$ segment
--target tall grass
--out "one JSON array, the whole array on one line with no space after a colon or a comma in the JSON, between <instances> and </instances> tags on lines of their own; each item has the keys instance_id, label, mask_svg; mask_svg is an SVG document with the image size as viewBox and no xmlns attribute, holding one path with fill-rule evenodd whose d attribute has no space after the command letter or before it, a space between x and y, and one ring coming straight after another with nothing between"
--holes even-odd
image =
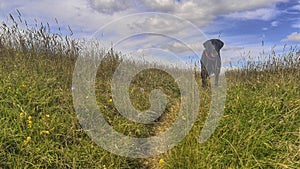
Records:
<instances>
[{"instance_id":1,"label":"tall grass","mask_svg":"<svg viewBox=\"0 0 300 169\"><path fill-rule=\"evenodd\" d=\"M300 168L299 148L300 144L300 114L300 67L296 57L294 48L280 56L274 54L262 62L249 62L243 67L237 70L226 72L228 86L225 113L216 131L208 141L202 144L197 143L199 132L204 124L210 104L210 92L199 87L201 95L201 107L197 121L189 135L173 149L156 157L145 159L135 159L117 156L112 154L98 146L86 135L79 123L72 104L72 75L76 60L79 54L88 49L84 41L64 35L60 32L51 32L49 24L36 23L30 28L19 12L16 18L9 14L10 22L1 24L0 39L0 134L0 168L168 168ZM177 117L180 106L180 91L178 85L171 76L160 70L156 69L142 71L132 80L129 93L133 105L140 110L145 110L149 108L150 104L148 99L151 91L156 88L162 89L168 96L168 104L164 114L156 121L151 124L145 125L135 123L121 116L116 109L111 98L111 79L118 65L123 62L122 55L112 50L100 49L99 53L102 61L97 72L96 85L97 102L107 121L118 131L130 136L141 137L146 137L159 134L167 129ZM140 63L130 63L136 66L144 66ZM201 81L197 73L196 78L199 85Z\"/></svg>"}]
</instances>

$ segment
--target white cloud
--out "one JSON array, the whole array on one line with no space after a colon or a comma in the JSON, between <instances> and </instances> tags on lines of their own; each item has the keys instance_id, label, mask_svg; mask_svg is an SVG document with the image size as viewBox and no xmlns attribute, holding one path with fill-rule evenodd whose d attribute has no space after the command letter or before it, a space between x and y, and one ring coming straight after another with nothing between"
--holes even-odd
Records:
<instances>
[{"instance_id":1,"label":"white cloud","mask_svg":"<svg viewBox=\"0 0 300 169\"><path fill-rule=\"evenodd\" d=\"M292 27L295 28L299 28L300 30L300 22L298 23L296 23L292 24Z\"/></svg>"},{"instance_id":2,"label":"white cloud","mask_svg":"<svg viewBox=\"0 0 300 169\"><path fill-rule=\"evenodd\" d=\"M291 9L295 10L299 10L300 12L300 4L298 5L296 5L291 8Z\"/></svg>"},{"instance_id":3,"label":"white cloud","mask_svg":"<svg viewBox=\"0 0 300 169\"><path fill-rule=\"evenodd\" d=\"M233 19L246 20L262 20L267 21L272 19L276 17L279 13L280 12L275 9L269 8L259 8L261 9L252 10L248 11L234 12L230 14L224 16L227 18Z\"/></svg>"},{"instance_id":4,"label":"white cloud","mask_svg":"<svg viewBox=\"0 0 300 169\"><path fill-rule=\"evenodd\" d=\"M131 11L140 12L147 11L160 12L164 12L182 17L191 21L201 27L206 26L211 23L214 18L219 15L225 15L231 13L230 16L240 19L234 15L242 14L243 19L259 19L268 20L276 16L278 12L274 3L281 2L285 2L289 0L255 0L241 1L237 3L236 0L230 0L222 1L218 0L200 1L181 1L179 2L175 0L139 0L141 1L133 0L90 0L91 7L101 13L106 14L110 14L117 13L121 11L125 13ZM248 10L244 14L243 10Z\"/></svg>"},{"instance_id":5,"label":"white cloud","mask_svg":"<svg viewBox=\"0 0 300 169\"><path fill-rule=\"evenodd\" d=\"M142 0L143 5L155 11L166 12L168 12L176 10L180 4L173 0Z\"/></svg>"},{"instance_id":6,"label":"white cloud","mask_svg":"<svg viewBox=\"0 0 300 169\"><path fill-rule=\"evenodd\" d=\"M107 14L113 14L115 12L123 11L129 9L129 8L133 8L135 5L135 1L129 0L90 0L91 6L93 8L98 10L99 12Z\"/></svg>"},{"instance_id":7,"label":"white cloud","mask_svg":"<svg viewBox=\"0 0 300 169\"><path fill-rule=\"evenodd\" d=\"M296 32L293 32L293 33L287 36L287 38L282 40L282 42L290 42L288 41L300 42L300 33Z\"/></svg>"},{"instance_id":8,"label":"white cloud","mask_svg":"<svg viewBox=\"0 0 300 169\"><path fill-rule=\"evenodd\" d=\"M175 53L182 53L190 51L191 53L191 50L196 50L193 52L197 52L195 53L202 51L204 48L202 44L203 43L198 42L190 44L186 44L177 42L176 42L169 44L171 43L162 46L163 49L166 49Z\"/></svg>"},{"instance_id":9,"label":"white cloud","mask_svg":"<svg viewBox=\"0 0 300 169\"><path fill-rule=\"evenodd\" d=\"M271 23L272 28L273 27L277 27L279 25L279 21L274 21L272 22Z\"/></svg>"}]
</instances>

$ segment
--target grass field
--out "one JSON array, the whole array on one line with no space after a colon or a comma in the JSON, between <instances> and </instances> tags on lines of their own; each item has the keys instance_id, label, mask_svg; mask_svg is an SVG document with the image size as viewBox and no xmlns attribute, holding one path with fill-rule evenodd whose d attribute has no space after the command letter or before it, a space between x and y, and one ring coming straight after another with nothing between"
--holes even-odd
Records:
<instances>
[{"instance_id":1,"label":"grass field","mask_svg":"<svg viewBox=\"0 0 300 169\"><path fill-rule=\"evenodd\" d=\"M5 24L1 26L0 49L0 168L127 168L227 168L300 168L300 63L295 63L295 51L291 50L278 59L271 56L269 60L259 65L250 62L242 69L226 72L227 88L227 95L225 112L216 131L208 141L202 144L198 143L199 132L205 121L210 103L210 90L205 90L199 87L201 99L201 105L197 121L188 136L174 148L160 155L146 159L138 159L123 157L112 154L98 146L88 137L81 127L74 109L72 99L72 75L78 53L82 47L69 37L65 37L60 34L51 34L47 26L21 29L13 18L11 26ZM124 62L119 55L103 50L103 59L97 73L96 86L97 102L107 121L118 131L130 136L145 137L158 134L170 126L176 117L180 106L180 90L172 77L162 71L154 69L139 73L131 83L129 93L133 105L140 110L147 110L150 106L148 98L152 89L160 88L167 94L168 102L165 112L156 123L146 125L135 123L124 118L117 111L111 98L111 92L110 88L112 75L119 63ZM195 78L201 87L199 71Z\"/></svg>"}]
</instances>

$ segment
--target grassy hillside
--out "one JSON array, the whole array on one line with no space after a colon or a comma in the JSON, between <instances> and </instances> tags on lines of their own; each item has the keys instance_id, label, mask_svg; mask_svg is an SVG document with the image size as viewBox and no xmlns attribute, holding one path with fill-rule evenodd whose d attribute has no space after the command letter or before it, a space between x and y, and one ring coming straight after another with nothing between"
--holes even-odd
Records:
<instances>
[{"instance_id":1,"label":"grassy hillside","mask_svg":"<svg viewBox=\"0 0 300 169\"><path fill-rule=\"evenodd\" d=\"M216 131L208 141L202 144L198 143L199 132L206 119L210 101L210 90L204 90L200 87L201 105L197 121L189 135L173 149L156 157L145 159L137 159L122 157L112 154L98 146L88 137L79 124L72 102L72 75L78 53L83 48L79 42L63 35L51 33L48 26L29 28L25 25L23 29L13 19L11 24L2 24L0 40L0 168L145 168L288 168L300 168L300 84L300 65L295 62L295 52L291 50L279 59L271 59L259 65L250 63L244 68L226 73L227 83L227 96L225 112ZM151 91L156 88L162 89L168 96L168 104L165 112L159 120L152 124L144 125L127 120L118 113L111 98L111 79L114 72L119 63L124 62L119 55L103 50L102 54L103 60L97 73L96 86L97 102L106 119L116 130L128 135L138 137L145 137L158 134L170 126L176 117L180 106L180 92L178 86L171 76L157 69L153 69L139 73L131 83L129 95L133 104L137 109L144 110L148 109L150 105L148 98ZM195 80L201 85L198 73Z\"/></svg>"}]
</instances>

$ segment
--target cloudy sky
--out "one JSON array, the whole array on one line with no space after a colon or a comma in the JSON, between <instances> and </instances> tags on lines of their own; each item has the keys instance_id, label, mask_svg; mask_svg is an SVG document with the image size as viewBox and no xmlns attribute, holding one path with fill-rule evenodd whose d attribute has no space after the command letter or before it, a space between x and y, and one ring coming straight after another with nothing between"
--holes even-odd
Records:
<instances>
[{"instance_id":1,"label":"cloudy sky","mask_svg":"<svg viewBox=\"0 0 300 169\"><path fill-rule=\"evenodd\" d=\"M215 38L221 38L226 44L222 51L223 64L240 60L249 55L254 56L261 55L262 51L267 53L273 49L277 52L282 52L285 45L290 46L294 46L300 43L300 1L296 0L248 0L246 1L236 0L120 0L16 0L12 1L0 0L0 20L7 21L9 12L17 16L16 8L21 12L23 17L30 23L34 23L34 19L43 22L49 22L53 31L57 31L57 24L54 22L56 17L60 25L65 31L67 35L68 25L72 28L75 37L97 39L102 42L103 46L109 47L112 43L115 48L134 57L144 58L155 54L156 60L167 61L183 60L185 62L197 60L203 49L202 44L206 39Z\"/></svg>"}]
</instances>

